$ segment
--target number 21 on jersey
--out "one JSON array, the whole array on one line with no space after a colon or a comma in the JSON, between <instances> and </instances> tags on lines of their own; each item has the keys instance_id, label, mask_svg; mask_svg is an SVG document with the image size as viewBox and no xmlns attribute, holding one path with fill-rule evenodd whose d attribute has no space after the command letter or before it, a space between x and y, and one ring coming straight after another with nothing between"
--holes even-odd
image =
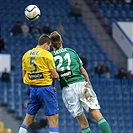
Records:
<instances>
[{"instance_id":1,"label":"number 21 on jersey","mask_svg":"<svg viewBox=\"0 0 133 133\"><path fill-rule=\"evenodd\" d=\"M59 63L57 65L57 71L59 71L70 70L70 66L71 62L70 54L68 53L66 53L63 57L59 55L58 55L54 57L55 63L58 59L59 61ZM67 60L67 66L63 66L63 62L66 62Z\"/></svg>"}]
</instances>

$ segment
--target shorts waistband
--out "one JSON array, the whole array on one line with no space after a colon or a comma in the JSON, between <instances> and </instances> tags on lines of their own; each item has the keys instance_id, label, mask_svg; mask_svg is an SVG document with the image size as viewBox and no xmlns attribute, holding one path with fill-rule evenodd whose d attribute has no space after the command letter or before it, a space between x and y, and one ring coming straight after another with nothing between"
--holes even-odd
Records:
<instances>
[{"instance_id":1,"label":"shorts waistband","mask_svg":"<svg viewBox=\"0 0 133 133\"><path fill-rule=\"evenodd\" d=\"M51 85L47 85L43 86L35 85L29 85L29 87L44 87L53 86Z\"/></svg>"}]
</instances>

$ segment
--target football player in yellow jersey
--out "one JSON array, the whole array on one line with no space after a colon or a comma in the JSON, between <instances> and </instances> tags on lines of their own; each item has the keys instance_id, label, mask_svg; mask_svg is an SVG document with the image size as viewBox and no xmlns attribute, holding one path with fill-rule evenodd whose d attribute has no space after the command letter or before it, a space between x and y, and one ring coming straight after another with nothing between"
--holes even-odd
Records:
<instances>
[{"instance_id":1,"label":"football player in yellow jersey","mask_svg":"<svg viewBox=\"0 0 133 133\"><path fill-rule=\"evenodd\" d=\"M22 61L22 65L23 81L24 83L29 85L30 93L29 97L29 101L27 109L25 118L21 126L20 125L19 133L27 133L28 131L28 127L33 121L38 111L43 104L45 108L45 116L46 114L49 122L49 133L59 133L58 128L58 104L55 96L54 89L52 85L54 79L59 79L59 76L57 72L56 71L54 61L52 54L48 51L50 49L51 41L48 35L43 34L43 36L42 34L38 40L38 43L36 47L26 52L23 56Z\"/></svg>"}]
</instances>

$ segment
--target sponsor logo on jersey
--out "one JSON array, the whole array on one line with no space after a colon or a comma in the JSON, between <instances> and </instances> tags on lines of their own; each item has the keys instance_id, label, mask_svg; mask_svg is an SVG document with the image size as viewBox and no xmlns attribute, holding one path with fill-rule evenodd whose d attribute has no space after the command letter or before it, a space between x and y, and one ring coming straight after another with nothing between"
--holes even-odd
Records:
<instances>
[{"instance_id":1,"label":"sponsor logo on jersey","mask_svg":"<svg viewBox=\"0 0 133 133\"><path fill-rule=\"evenodd\" d=\"M40 79L44 78L44 77L42 73L36 73L32 74L29 74L28 76L30 80Z\"/></svg>"},{"instance_id":2,"label":"sponsor logo on jersey","mask_svg":"<svg viewBox=\"0 0 133 133\"><path fill-rule=\"evenodd\" d=\"M37 51L31 50L28 55L31 56L39 56L39 51Z\"/></svg>"},{"instance_id":3,"label":"sponsor logo on jersey","mask_svg":"<svg viewBox=\"0 0 133 133\"><path fill-rule=\"evenodd\" d=\"M65 71L65 72L60 74L60 76L61 78L72 75L72 71L70 70L69 70Z\"/></svg>"}]
</instances>

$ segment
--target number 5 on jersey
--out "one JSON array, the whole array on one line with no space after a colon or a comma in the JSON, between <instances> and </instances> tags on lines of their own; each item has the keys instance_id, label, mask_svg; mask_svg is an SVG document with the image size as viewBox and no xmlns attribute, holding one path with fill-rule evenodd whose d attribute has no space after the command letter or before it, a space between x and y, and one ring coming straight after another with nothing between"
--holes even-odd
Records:
<instances>
[{"instance_id":1,"label":"number 5 on jersey","mask_svg":"<svg viewBox=\"0 0 133 133\"><path fill-rule=\"evenodd\" d=\"M31 58L30 59L30 65L33 65L34 69L30 71L32 72L36 72L37 71L37 67L35 63L32 61L36 59L33 57Z\"/></svg>"}]
</instances>

